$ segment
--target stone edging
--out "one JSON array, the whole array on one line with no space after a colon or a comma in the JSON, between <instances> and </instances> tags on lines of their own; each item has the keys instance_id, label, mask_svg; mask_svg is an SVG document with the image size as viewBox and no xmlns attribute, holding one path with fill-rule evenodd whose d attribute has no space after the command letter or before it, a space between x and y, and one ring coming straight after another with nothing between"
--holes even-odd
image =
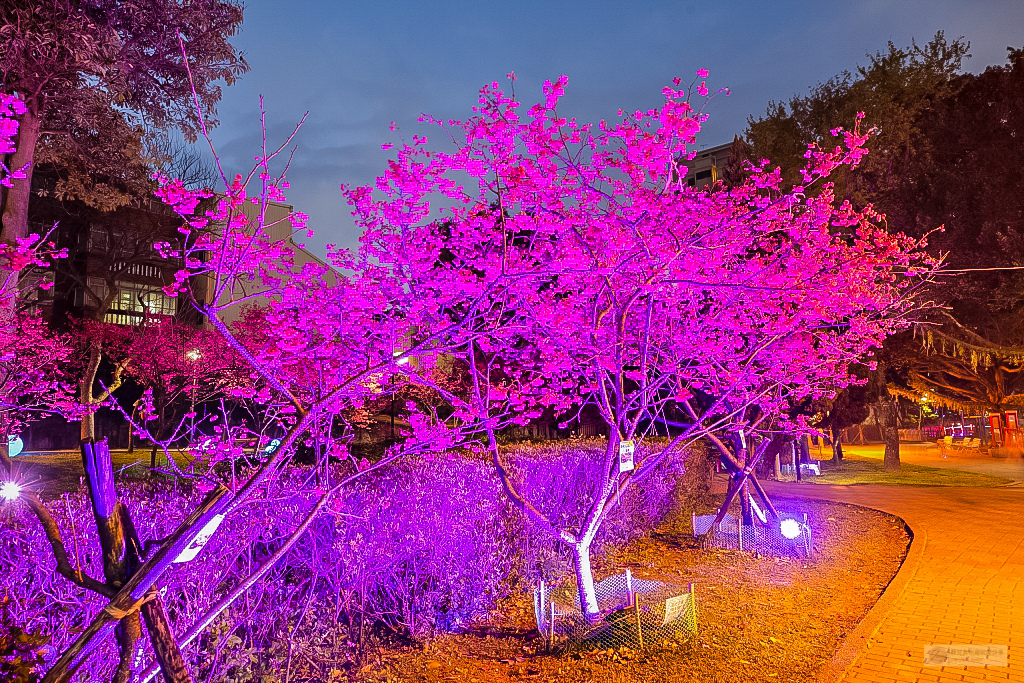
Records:
<instances>
[{"instance_id":1,"label":"stone edging","mask_svg":"<svg viewBox=\"0 0 1024 683\"><path fill-rule=\"evenodd\" d=\"M885 619L893 610L897 601L914 578L921 564L927 541L927 534L923 529L915 530L902 518L890 512L870 506L843 502L843 504L875 510L900 519L911 537L911 543L906 556L896 574L883 591L881 596L855 628L845 636L831 659L826 662L816 678L817 683L841 683L845 678L847 671L861 654L867 650L870 640L877 632Z\"/></svg>"}]
</instances>

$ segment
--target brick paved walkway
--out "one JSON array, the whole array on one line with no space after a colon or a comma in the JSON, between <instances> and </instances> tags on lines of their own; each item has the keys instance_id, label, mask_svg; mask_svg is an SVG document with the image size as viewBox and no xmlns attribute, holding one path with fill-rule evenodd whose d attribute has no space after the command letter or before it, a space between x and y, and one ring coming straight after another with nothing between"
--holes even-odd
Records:
<instances>
[{"instance_id":1,"label":"brick paved walkway","mask_svg":"<svg viewBox=\"0 0 1024 683\"><path fill-rule=\"evenodd\" d=\"M809 484L774 484L770 492L777 497L817 498L858 504L882 510L905 519L915 535L908 558L887 591L858 628L849 635L822 679L848 683L1024 681L1024 490L1017 488L944 488L873 486L828 486ZM1008 645L1008 667L936 667L924 665L924 647L933 644Z\"/></svg>"}]
</instances>

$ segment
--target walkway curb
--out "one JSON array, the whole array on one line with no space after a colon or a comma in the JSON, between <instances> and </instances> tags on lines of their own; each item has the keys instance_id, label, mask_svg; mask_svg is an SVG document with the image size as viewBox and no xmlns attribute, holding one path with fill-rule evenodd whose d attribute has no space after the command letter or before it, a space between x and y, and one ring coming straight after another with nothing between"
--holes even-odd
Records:
<instances>
[{"instance_id":1,"label":"walkway curb","mask_svg":"<svg viewBox=\"0 0 1024 683\"><path fill-rule=\"evenodd\" d=\"M906 555L897 572L883 591L880 597L855 628L844 636L832 658L825 663L819 673L815 683L841 683L845 677L848 670L870 646L870 640L876 633L918 571L921 565L927 542L927 532L923 529L915 530L901 517L887 510L877 507L816 497L817 500L824 500L862 508L875 510L899 519L912 538ZM779 491L778 487L773 487L775 498L798 497Z\"/></svg>"}]
</instances>

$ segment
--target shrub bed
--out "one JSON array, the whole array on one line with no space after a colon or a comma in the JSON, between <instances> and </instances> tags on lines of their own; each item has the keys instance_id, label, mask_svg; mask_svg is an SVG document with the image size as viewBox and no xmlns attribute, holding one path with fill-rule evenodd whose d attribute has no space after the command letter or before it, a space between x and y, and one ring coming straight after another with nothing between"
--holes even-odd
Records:
<instances>
[{"instance_id":1,"label":"shrub bed","mask_svg":"<svg viewBox=\"0 0 1024 683\"><path fill-rule=\"evenodd\" d=\"M534 531L507 503L489 463L472 456L454 455L443 459L406 461L382 473L370 475L343 492L271 572L258 582L183 652L196 675L206 680L245 681L282 674L297 658L329 662L335 667L358 662L365 644L379 638L426 639L440 632L456 632L493 613L499 601L539 580L556 581L566 573L569 557L553 540ZM310 471L295 469L265 498L246 505L228 520L195 561L172 568L160 583L176 633L183 633L206 610L275 551L314 502L315 494L306 482ZM26 631L49 639L42 655L48 665L73 641L105 601L57 575L49 547L38 521L24 508L7 512L0 537L0 597L7 596L7 619ZM543 445L519 445L506 448L512 471L540 510L567 523L583 513L600 466L601 442L570 441ZM653 529L671 507L683 457L679 453L621 501L602 528L594 547L599 555ZM134 481L121 483L120 490L143 540L165 537L202 496L189 485ZM94 577L102 577L100 549L94 538L92 515L85 492L69 493L49 503L74 561ZM117 659L113 644L108 642L86 665L85 680L108 679Z\"/></svg>"}]
</instances>

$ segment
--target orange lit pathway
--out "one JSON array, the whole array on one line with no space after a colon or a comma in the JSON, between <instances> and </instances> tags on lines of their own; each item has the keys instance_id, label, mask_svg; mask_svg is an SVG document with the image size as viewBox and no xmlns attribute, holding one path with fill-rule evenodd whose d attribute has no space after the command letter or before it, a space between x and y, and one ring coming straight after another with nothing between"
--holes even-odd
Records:
<instances>
[{"instance_id":1,"label":"orange lit pathway","mask_svg":"<svg viewBox=\"0 0 1024 683\"><path fill-rule=\"evenodd\" d=\"M773 484L769 490L776 496L822 499L857 504L888 512L904 519L915 535L906 561L883 596L857 629L850 633L823 674L821 680L866 683L974 681L1024 681L1024 488L948 488L877 486L830 486L810 484ZM1008 646L1008 666L976 667L924 666L924 650L932 645Z\"/></svg>"}]
</instances>

